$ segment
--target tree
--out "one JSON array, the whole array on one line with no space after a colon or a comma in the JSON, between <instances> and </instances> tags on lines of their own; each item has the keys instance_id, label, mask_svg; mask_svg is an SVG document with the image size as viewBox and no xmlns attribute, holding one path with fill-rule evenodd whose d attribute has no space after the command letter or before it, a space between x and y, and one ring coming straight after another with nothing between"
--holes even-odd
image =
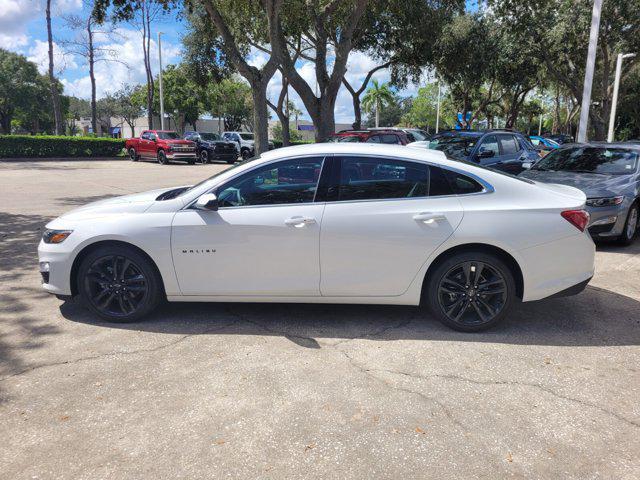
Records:
<instances>
[{"instance_id":1,"label":"tree","mask_svg":"<svg viewBox=\"0 0 640 480\"><path fill-rule=\"evenodd\" d=\"M423 128L430 125L435 126L437 113L438 87L437 83L431 83L418 89L417 96L412 100L410 110L402 117L402 121L405 125Z\"/></svg>"},{"instance_id":2,"label":"tree","mask_svg":"<svg viewBox=\"0 0 640 480\"><path fill-rule=\"evenodd\" d=\"M387 83L379 84L376 79L372 81L373 86L368 89L363 97L362 106L366 113L370 113L375 112L375 127L379 127L380 110L394 101L394 96Z\"/></svg>"},{"instance_id":3,"label":"tree","mask_svg":"<svg viewBox=\"0 0 640 480\"><path fill-rule=\"evenodd\" d=\"M66 53L82 58L88 67L91 86L91 123L93 132L97 132L97 118L95 64L102 62L122 62L118 60L116 51L104 46L105 41L113 39L116 34L113 27L102 29L97 29L95 20L90 13L85 15L69 15L64 18L65 24L68 29L76 33L73 38L60 41L61 46L63 47ZM90 4L85 0L84 6L87 10Z\"/></svg>"},{"instance_id":4,"label":"tree","mask_svg":"<svg viewBox=\"0 0 640 480\"><path fill-rule=\"evenodd\" d=\"M143 87L129 84L124 84L121 89L113 93L115 115L122 117L131 129L131 137L135 137L135 120L144 115L144 96Z\"/></svg>"},{"instance_id":5,"label":"tree","mask_svg":"<svg viewBox=\"0 0 640 480\"><path fill-rule=\"evenodd\" d=\"M48 76L39 74L36 64L29 61L23 56L0 48L0 133L10 134L14 129L19 131L23 130L35 133L42 130L55 131L55 121L52 113L50 80ZM67 98L61 96L63 89L62 85L56 78L54 86L60 98L61 113L65 115L68 104Z\"/></svg>"},{"instance_id":6,"label":"tree","mask_svg":"<svg viewBox=\"0 0 640 480\"><path fill-rule=\"evenodd\" d=\"M286 8L282 9L282 0L264 1L268 20L271 54L275 56L289 82L301 98L315 126L316 141L321 141L333 134L335 130L335 120L334 111L338 92L345 74L348 57L354 46L355 37L360 33L361 20L368 4L368 0L355 0L348 2L334 0L326 2L312 1L308 2L296 1L287 2ZM315 79L317 86L317 95L296 68L296 60L301 55L315 64ZM303 52L309 50L313 51L313 57L306 56ZM328 57L332 53L332 67L330 71Z\"/></svg>"},{"instance_id":7,"label":"tree","mask_svg":"<svg viewBox=\"0 0 640 480\"><path fill-rule=\"evenodd\" d=\"M203 95L202 89L191 80L184 65L170 65L163 71L164 104L165 112L174 122L179 133L183 133L187 124L191 125L195 131L197 128L197 121L201 112L201 107L200 102ZM159 93L157 90L154 94L155 101L154 109L159 111Z\"/></svg>"},{"instance_id":8,"label":"tree","mask_svg":"<svg viewBox=\"0 0 640 480\"><path fill-rule=\"evenodd\" d=\"M268 104L277 115L280 122L280 127L279 131L282 142L285 147L290 145L290 113L288 108L290 103L288 100L288 81L283 76L282 81L282 87L276 105L267 99Z\"/></svg>"},{"instance_id":9,"label":"tree","mask_svg":"<svg viewBox=\"0 0 640 480\"><path fill-rule=\"evenodd\" d=\"M67 124L66 130L69 135L75 135L77 132L76 120L77 121L84 117L90 117L92 113L91 103L87 100L75 97L68 97L69 103L69 108L66 116Z\"/></svg>"},{"instance_id":10,"label":"tree","mask_svg":"<svg viewBox=\"0 0 640 480\"><path fill-rule=\"evenodd\" d=\"M212 116L223 119L225 130L234 131L242 129L243 125L250 125L251 120L254 116L253 102L252 100L251 89L246 83L237 78L231 78L225 79L218 83L213 83L208 86L203 96L203 110Z\"/></svg>"},{"instance_id":11,"label":"tree","mask_svg":"<svg viewBox=\"0 0 640 480\"><path fill-rule=\"evenodd\" d=\"M379 124L386 126L395 126L401 123L402 119L411 108L412 100L411 98L400 98L397 94L393 94L391 100L384 109L379 111ZM369 128L375 126L375 114L368 117L365 121L365 127Z\"/></svg>"},{"instance_id":12,"label":"tree","mask_svg":"<svg viewBox=\"0 0 640 480\"><path fill-rule=\"evenodd\" d=\"M54 73L54 64L53 41L51 18L51 0L46 0L46 20L48 44L48 69L50 93L54 112L55 130L56 135L61 135L63 132L63 120L62 107L60 97L60 93L57 86L57 80Z\"/></svg>"},{"instance_id":13,"label":"tree","mask_svg":"<svg viewBox=\"0 0 640 480\"><path fill-rule=\"evenodd\" d=\"M504 27L516 42L527 44L542 60L551 79L566 89L573 98L572 104L581 104L585 64L589 39L589 27L591 19L592 1L585 0L491 0L494 14L504 20ZM589 111L589 119L595 138L601 140L605 139L611 105L616 56L620 52L640 52L640 24L637 20L637 15L640 10L640 0L609 0L603 3L592 95L592 105ZM626 82L640 59L636 57L625 61L622 74L622 83Z\"/></svg>"}]
</instances>

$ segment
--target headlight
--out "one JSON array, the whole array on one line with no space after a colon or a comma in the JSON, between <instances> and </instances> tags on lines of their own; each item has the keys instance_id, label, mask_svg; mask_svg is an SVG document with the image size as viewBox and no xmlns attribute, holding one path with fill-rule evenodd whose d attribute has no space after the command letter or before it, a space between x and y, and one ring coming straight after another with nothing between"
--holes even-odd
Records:
<instances>
[{"instance_id":1,"label":"headlight","mask_svg":"<svg viewBox=\"0 0 640 480\"><path fill-rule=\"evenodd\" d=\"M587 199L586 205L593 207L604 207L620 205L624 201L624 196L616 196L614 197L591 198Z\"/></svg>"},{"instance_id":2,"label":"headlight","mask_svg":"<svg viewBox=\"0 0 640 480\"><path fill-rule=\"evenodd\" d=\"M73 231L71 230L56 230L46 229L43 234L42 238L44 242L48 244L58 244L63 242Z\"/></svg>"}]
</instances>

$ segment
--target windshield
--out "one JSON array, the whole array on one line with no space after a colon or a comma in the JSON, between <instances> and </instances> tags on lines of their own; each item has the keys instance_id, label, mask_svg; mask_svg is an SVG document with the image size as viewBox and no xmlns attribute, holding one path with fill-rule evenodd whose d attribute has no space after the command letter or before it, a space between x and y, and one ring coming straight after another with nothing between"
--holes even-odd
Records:
<instances>
[{"instance_id":1,"label":"windshield","mask_svg":"<svg viewBox=\"0 0 640 480\"><path fill-rule=\"evenodd\" d=\"M429 148L444 152L446 156L457 158L464 158L468 156L475 145L479 137L464 135L456 135L454 136L444 136L431 140L429 144Z\"/></svg>"},{"instance_id":2,"label":"windshield","mask_svg":"<svg viewBox=\"0 0 640 480\"><path fill-rule=\"evenodd\" d=\"M638 152L629 149L598 147L591 146L587 147L578 147L556 150L537 162L533 169L538 170L567 171L600 174L628 174L636 171L638 162Z\"/></svg>"},{"instance_id":3,"label":"windshield","mask_svg":"<svg viewBox=\"0 0 640 480\"><path fill-rule=\"evenodd\" d=\"M254 138L253 134L251 133L240 133L240 137L244 140L253 140Z\"/></svg>"},{"instance_id":4,"label":"windshield","mask_svg":"<svg viewBox=\"0 0 640 480\"><path fill-rule=\"evenodd\" d=\"M210 141L214 141L221 140L221 138L218 134L214 133L200 133L200 138L202 138L204 140Z\"/></svg>"},{"instance_id":5,"label":"windshield","mask_svg":"<svg viewBox=\"0 0 640 480\"><path fill-rule=\"evenodd\" d=\"M410 130L407 132L414 136L415 141L423 141L428 140L426 133L420 130Z\"/></svg>"},{"instance_id":6,"label":"windshield","mask_svg":"<svg viewBox=\"0 0 640 480\"><path fill-rule=\"evenodd\" d=\"M180 136L175 132L168 132L158 131L157 134L158 138L165 140L172 139L180 139Z\"/></svg>"}]
</instances>

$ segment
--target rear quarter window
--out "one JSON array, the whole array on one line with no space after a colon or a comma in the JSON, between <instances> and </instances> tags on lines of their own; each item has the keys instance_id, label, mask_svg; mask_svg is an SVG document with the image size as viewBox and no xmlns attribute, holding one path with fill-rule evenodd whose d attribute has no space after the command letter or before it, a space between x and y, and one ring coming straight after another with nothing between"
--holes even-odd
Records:
<instances>
[{"instance_id":1,"label":"rear quarter window","mask_svg":"<svg viewBox=\"0 0 640 480\"><path fill-rule=\"evenodd\" d=\"M481 184L474 179L461 173L445 169L442 169L449 183L451 189L454 194L459 195L469 194L482 192L484 188Z\"/></svg>"}]
</instances>

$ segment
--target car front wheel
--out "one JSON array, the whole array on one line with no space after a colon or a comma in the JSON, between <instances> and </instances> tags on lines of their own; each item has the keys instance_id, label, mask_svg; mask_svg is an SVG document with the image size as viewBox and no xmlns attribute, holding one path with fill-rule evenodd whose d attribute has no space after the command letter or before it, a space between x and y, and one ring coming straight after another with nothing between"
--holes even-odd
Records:
<instances>
[{"instance_id":1,"label":"car front wheel","mask_svg":"<svg viewBox=\"0 0 640 480\"><path fill-rule=\"evenodd\" d=\"M116 322L129 322L137 320L151 312L161 300L161 281L156 270L149 260L133 249L120 246L105 246L97 249L87 255L83 260L78 271L77 285L82 303L90 310L106 320Z\"/></svg>"},{"instance_id":2,"label":"car front wheel","mask_svg":"<svg viewBox=\"0 0 640 480\"><path fill-rule=\"evenodd\" d=\"M515 299L516 294L514 277L507 265L496 256L482 252L464 252L453 255L437 265L434 272L429 275L425 293L428 307L438 320L453 329L465 332L475 332L490 328L505 318Z\"/></svg>"},{"instance_id":3,"label":"car front wheel","mask_svg":"<svg viewBox=\"0 0 640 480\"><path fill-rule=\"evenodd\" d=\"M139 160L139 156L138 156L136 151L134 148L130 148L129 151L129 155L131 160L134 161L134 162Z\"/></svg>"},{"instance_id":4,"label":"car front wheel","mask_svg":"<svg viewBox=\"0 0 640 480\"><path fill-rule=\"evenodd\" d=\"M623 245L630 245L634 240L636 236L638 227L639 209L637 201L630 207L625 224L624 230L622 234L619 238L619 242Z\"/></svg>"},{"instance_id":5,"label":"car front wheel","mask_svg":"<svg viewBox=\"0 0 640 480\"><path fill-rule=\"evenodd\" d=\"M210 162L209 157L208 151L204 149L203 149L200 154L200 160L202 164L207 164Z\"/></svg>"},{"instance_id":6,"label":"car front wheel","mask_svg":"<svg viewBox=\"0 0 640 480\"><path fill-rule=\"evenodd\" d=\"M251 157L251 153L249 149L243 149L241 153L242 159L245 160L249 159Z\"/></svg>"},{"instance_id":7,"label":"car front wheel","mask_svg":"<svg viewBox=\"0 0 640 480\"><path fill-rule=\"evenodd\" d=\"M164 165L168 164L169 162L165 152L161 150L157 152L157 160L159 164Z\"/></svg>"}]
</instances>

